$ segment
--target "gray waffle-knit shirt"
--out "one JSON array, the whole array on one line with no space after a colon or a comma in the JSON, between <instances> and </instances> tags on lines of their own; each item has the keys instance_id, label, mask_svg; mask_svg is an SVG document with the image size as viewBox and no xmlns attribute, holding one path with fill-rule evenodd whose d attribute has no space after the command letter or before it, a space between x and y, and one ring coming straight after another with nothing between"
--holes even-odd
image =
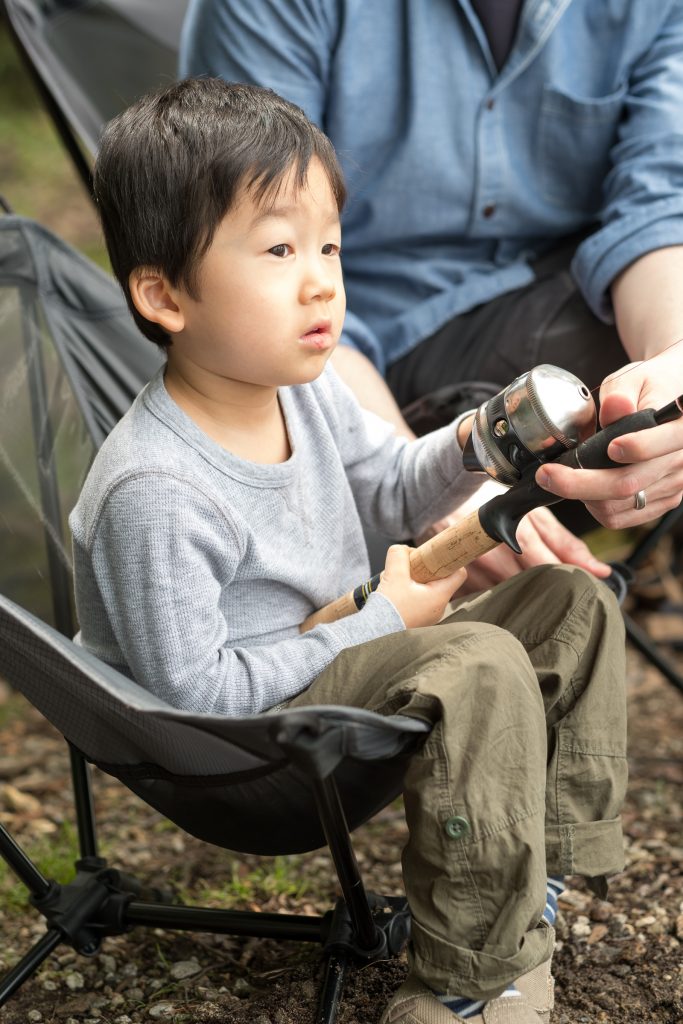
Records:
<instances>
[{"instance_id":1,"label":"gray waffle-knit shirt","mask_svg":"<svg viewBox=\"0 0 683 1024\"><path fill-rule=\"evenodd\" d=\"M314 383L281 388L279 394L293 454L282 464L260 464L239 459L204 434L167 394L161 369L111 433L97 455L70 520L73 537L77 613L81 629L77 641L170 704L180 708L237 715L257 713L287 700L305 688L343 649L405 628L392 602L375 593L359 613L300 635L298 625L312 612L369 578L370 570L362 525L396 538L412 538L477 487L480 480L465 472L452 425L410 444L377 417L361 410L352 394L329 366Z\"/></svg>"}]
</instances>

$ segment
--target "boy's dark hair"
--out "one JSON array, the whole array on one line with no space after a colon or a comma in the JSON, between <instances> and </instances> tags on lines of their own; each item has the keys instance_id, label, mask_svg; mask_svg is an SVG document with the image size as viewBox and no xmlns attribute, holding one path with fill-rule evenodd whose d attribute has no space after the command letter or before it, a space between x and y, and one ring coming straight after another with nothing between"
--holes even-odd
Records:
<instances>
[{"instance_id":1,"label":"boy's dark hair","mask_svg":"<svg viewBox=\"0 0 683 1024\"><path fill-rule=\"evenodd\" d=\"M131 299L128 276L138 267L154 268L197 299L198 268L219 224L244 186L260 201L275 193L289 171L294 170L298 187L303 187L311 158L318 157L325 170L340 211L346 198L343 177L333 147L324 134L308 120L302 110L268 89L205 78L183 80L140 99L106 125L94 171L94 190L113 271L121 285L135 321L146 337L165 348L172 342L167 332L139 314Z\"/></svg>"}]
</instances>

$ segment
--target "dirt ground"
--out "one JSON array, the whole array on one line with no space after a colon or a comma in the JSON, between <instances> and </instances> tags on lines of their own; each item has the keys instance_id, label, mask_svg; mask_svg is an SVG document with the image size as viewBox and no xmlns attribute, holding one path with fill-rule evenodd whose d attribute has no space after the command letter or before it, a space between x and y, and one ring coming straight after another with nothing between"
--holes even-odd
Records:
<instances>
[{"instance_id":1,"label":"dirt ground","mask_svg":"<svg viewBox=\"0 0 683 1024\"><path fill-rule=\"evenodd\" d=\"M683 696L633 652L629 653L630 787L623 815L628 867L611 885L608 902L599 902L574 878L561 904L555 965L557 1001L554 1024L584 1024L607 1021L619 1024L683 1024ZM315 946L206 935L137 931L106 940L98 957L84 958L62 945L0 1013L5 1024L81 1024L128 1024L153 1020L226 1024L314 1024L321 959ZM94 782L102 851L111 863L145 880L170 887L184 900L213 905L309 913L323 913L335 891L333 869L325 852L274 861L236 856L198 842L168 824L114 781L96 771ZM47 866L68 879L69 848L74 844L66 752L62 741L37 714L10 697L0 726L0 810L3 822L30 853L37 850ZM399 853L406 834L401 807L395 804L355 834L355 846L368 889L388 894L401 894ZM406 972L404 959L350 971L338 1024L376 1024L387 1000ZM45 928L35 913L20 906L19 893L7 873L0 880L0 971L12 965ZM683 636L679 614L642 619L654 631Z\"/></svg>"}]
</instances>

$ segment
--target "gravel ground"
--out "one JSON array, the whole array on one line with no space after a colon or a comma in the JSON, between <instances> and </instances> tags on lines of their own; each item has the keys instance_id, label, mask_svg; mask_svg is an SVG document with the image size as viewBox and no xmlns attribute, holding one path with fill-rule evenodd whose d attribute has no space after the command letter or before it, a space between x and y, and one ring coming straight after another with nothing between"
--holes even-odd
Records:
<instances>
[{"instance_id":1,"label":"gravel ground","mask_svg":"<svg viewBox=\"0 0 683 1024\"><path fill-rule=\"evenodd\" d=\"M629 654L629 681L631 781L624 814L627 854L627 870L612 883L608 902L595 901L577 879L562 898L556 957L557 1003L553 1024L583 1024L606 1021L622 1024L683 1024L683 697L633 653ZM138 930L106 940L99 955L87 959L62 945L0 1013L5 1024L131 1024L155 1020L233 1024L313 1024L320 958L310 945ZM169 887L188 901L210 905L310 913L326 911L335 890L330 858L322 852L275 862L233 855L201 843L172 827L112 779L93 773L102 852L110 862L149 883ZM5 706L4 723L0 729L0 810L3 822L26 849L54 859L56 876L72 839L68 760L63 742L36 713L11 699ZM395 804L354 835L357 854L369 888L386 894L401 893L399 851L405 836L402 809ZM350 972L338 1024L375 1024L387 999L406 973L402 959ZM35 913L19 906L7 875L0 885L0 971L13 965L45 928ZM660 615L650 621L649 627L681 636L680 615L666 619Z\"/></svg>"}]
</instances>

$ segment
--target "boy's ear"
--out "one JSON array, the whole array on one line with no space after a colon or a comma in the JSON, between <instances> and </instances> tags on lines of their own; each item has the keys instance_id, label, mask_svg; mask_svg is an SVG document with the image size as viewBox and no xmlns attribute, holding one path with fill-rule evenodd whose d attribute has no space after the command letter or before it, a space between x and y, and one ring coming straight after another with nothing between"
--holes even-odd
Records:
<instances>
[{"instance_id":1,"label":"boy's ear","mask_svg":"<svg viewBox=\"0 0 683 1024\"><path fill-rule=\"evenodd\" d=\"M129 276L129 287L133 303L141 316L150 321L158 324L169 333L177 333L183 330L186 321L182 310L179 290L173 287L161 273L153 268L143 268L134 269Z\"/></svg>"}]
</instances>

